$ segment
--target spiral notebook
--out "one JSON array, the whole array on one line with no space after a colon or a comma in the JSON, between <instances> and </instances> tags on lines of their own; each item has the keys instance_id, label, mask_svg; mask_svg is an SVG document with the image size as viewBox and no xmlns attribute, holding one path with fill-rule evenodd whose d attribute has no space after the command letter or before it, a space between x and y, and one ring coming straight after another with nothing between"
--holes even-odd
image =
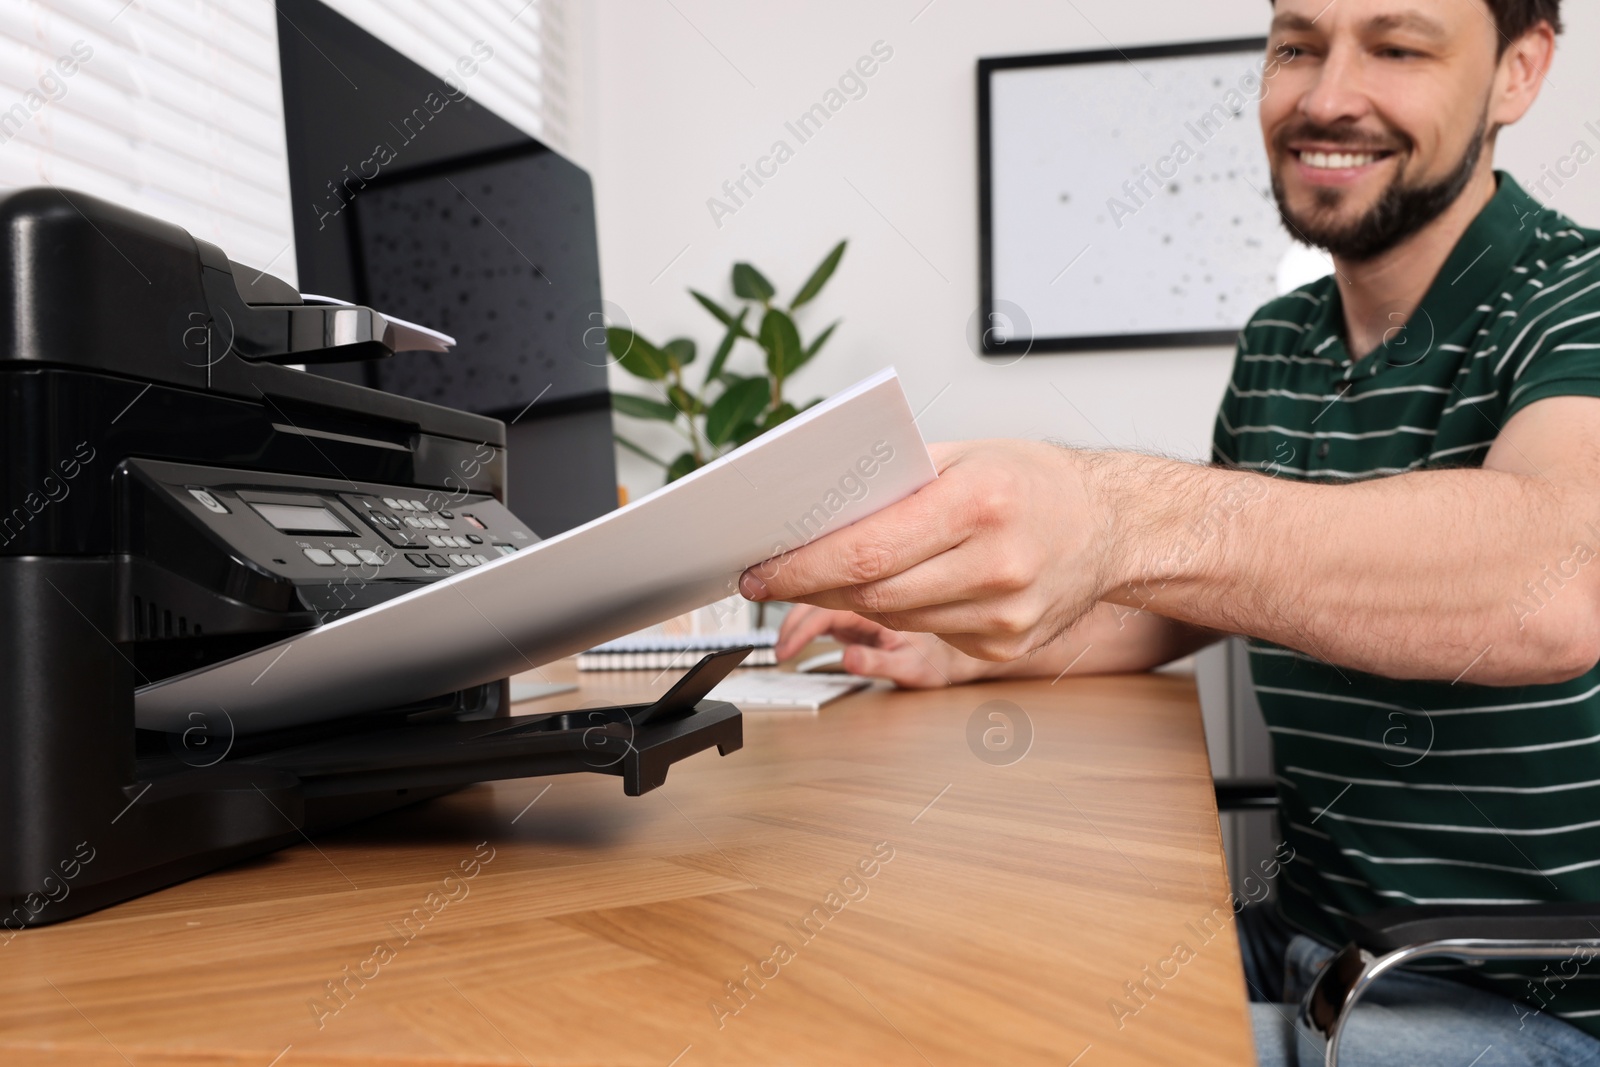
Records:
<instances>
[{"instance_id":1,"label":"spiral notebook","mask_svg":"<svg viewBox=\"0 0 1600 1067\"><path fill-rule=\"evenodd\" d=\"M603 643L577 655L577 668L581 671L664 670L677 666L688 666L707 653L749 646L754 650L741 662L741 667L775 666L777 662L775 649L778 631L771 629L705 634L670 635L657 633L633 634Z\"/></svg>"}]
</instances>

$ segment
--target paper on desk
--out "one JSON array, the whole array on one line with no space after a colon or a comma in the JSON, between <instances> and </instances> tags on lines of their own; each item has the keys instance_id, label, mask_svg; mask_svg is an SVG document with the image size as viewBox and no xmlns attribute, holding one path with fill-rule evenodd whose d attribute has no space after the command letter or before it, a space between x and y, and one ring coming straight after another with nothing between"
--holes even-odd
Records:
<instances>
[{"instance_id":1,"label":"paper on desk","mask_svg":"<svg viewBox=\"0 0 1600 1067\"><path fill-rule=\"evenodd\" d=\"M872 376L709 465L623 508L511 555L222 663L141 687L136 694L136 723L143 728L180 731L194 724L190 714L226 714L240 734L401 705L525 671L729 596L743 569L852 523L914 492L937 476L894 370Z\"/></svg>"}]
</instances>

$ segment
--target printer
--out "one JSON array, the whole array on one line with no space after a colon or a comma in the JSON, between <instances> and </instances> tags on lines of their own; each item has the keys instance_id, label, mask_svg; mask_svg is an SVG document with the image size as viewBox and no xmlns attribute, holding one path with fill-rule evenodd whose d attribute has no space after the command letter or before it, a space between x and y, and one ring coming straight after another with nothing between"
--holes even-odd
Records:
<instances>
[{"instance_id":1,"label":"printer","mask_svg":"<svg viewBox=\"0 0 1600 1067\"><path fill-rule=\"evenodd\" d=\"M305 299L285 281L231 262L221 250L173 225L80 193L41 187L0 196L0 251L8 284L0 298L0 592L0 941L22 928L68 919L339 826L480 781L578 771L616 774L630 796L660 785L671 763L712 747L727 755L743 741L737 708L704 697L744 653L707 656L656 703L511 717L507 681L442 694L422 692L406 705L279 730L236 735L224 714L197 717L178 733L137 729L133 700L137 687L247 652L525 548L538 538L504 506L505 432L502 422L307 373L294 365L382 358L398 350L447 347L449 339L364 307Z\"/></svg>"}]
</instances>

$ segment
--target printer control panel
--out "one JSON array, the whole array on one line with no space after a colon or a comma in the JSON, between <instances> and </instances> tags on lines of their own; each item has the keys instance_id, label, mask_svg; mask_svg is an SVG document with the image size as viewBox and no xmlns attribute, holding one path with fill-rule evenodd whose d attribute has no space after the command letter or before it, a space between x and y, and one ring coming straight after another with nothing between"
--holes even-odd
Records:
<instances>
[{"instance_id":1,"label":"printer control panel","mask_svg":"<svg viewBox=\"0 0 1600 1067\"><path fill-rule=\"evenodd\" d=\"M133 459L125 462L125 548L134 576L136 638L186 637L193 631L246 630L270 623L259 617L253 625L238 611L223 610L220 601L278 615L277 626L326 622L345 612L370 607L430 582L476 569L537 542L538 537L493 496L480 492L333 480ZM203 591L219 602L213 611L194 601ZM170 624L167 619L180 599L186 603Z\"/></svg>"}]
</instances>

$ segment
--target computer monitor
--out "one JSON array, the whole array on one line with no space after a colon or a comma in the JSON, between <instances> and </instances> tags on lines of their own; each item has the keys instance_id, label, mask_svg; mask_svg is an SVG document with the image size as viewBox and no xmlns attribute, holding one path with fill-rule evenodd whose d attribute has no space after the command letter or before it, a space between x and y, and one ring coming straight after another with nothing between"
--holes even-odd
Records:
<instances>
[{"instance_id":1,"label":"computer monitor","mask_svg":"<svg viewBox=\"0 0 1600 1067\"><path fill-rule=\"evenodd\" d=\"M302 292L358 302L450 334L459 342L451 353L403 353L388 359L311 370L392 392L501 418L508 424L508 505L542 537L551 536L616 507L616 476L603 330L594 206L591 180L581 168L470 98L468 78L447 83L316 0L278 0L280 53L299 283Z\"/></svg>"}]
</instances>

